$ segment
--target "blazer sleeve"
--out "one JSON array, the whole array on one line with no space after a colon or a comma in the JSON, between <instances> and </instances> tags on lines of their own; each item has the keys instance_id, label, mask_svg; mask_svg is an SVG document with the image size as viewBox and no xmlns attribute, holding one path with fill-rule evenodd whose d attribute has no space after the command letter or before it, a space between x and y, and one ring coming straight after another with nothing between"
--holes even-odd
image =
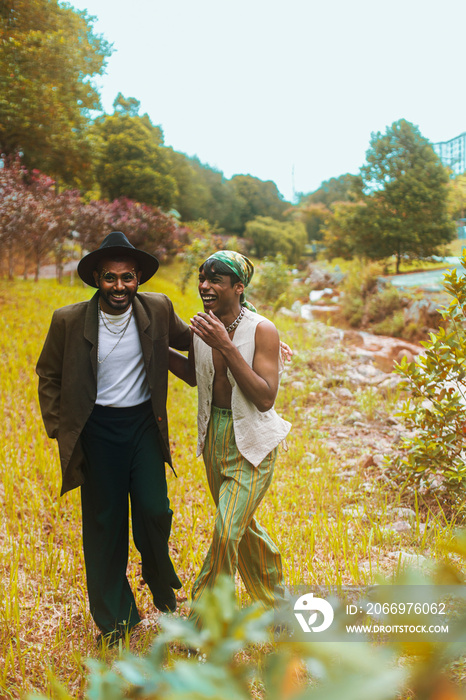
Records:
<instances>
[{"instance_id":1,"label":"blazer sleeve","mask_svg":"<svg viewBox=\"0 0 466 700\"><path fill-rule=\"evenodd\" d=\"M174 312L172 302L168 299L169 305L169 346L179 350L189 350L191 342L191 332L188 325Z\"/></svg>"},{"instance_id":2,"label":"blazer sleeve","mask_svg":"<svg viewBox=\"0 0 466 700\"><path fill-rule=\"evenodd\" d=\"M39 377L39 385L38 390L40 407L47 434L51 438L57 438L59 425L63 359L65 335L64 323L56 310L53 315L51 324L41 353L36 366L36 372Z\"/></svg>"}]
</instances>

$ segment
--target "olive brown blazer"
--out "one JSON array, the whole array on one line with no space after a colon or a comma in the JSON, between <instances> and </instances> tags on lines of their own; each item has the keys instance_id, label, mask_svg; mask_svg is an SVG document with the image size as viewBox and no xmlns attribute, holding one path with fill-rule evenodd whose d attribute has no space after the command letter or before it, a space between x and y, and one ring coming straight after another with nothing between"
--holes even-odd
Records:
<instances>
[{"instance_id":1,"label":"olive brown blazer","mask_svg":"<svg viewBox=\"0 0 466 700\"><path fill-rule=\"evenodd\" d=\"M83 467L84 456L80 442L80 435L95 405L97 390L98 291L90 300L63 307L54 312L49 331L36 368L39 379L39 399L44 424L49 438L57 438L62 472L62 494L84 483ZM164 294L138 293L133 301L133 312L137 323L151 396L152 407L160 432L165 461L171 465L166 404L167 397L169 346L183 351L189 349L191 335L188 325L175 314L171 301Z\"/></svg>"}]
</instances>

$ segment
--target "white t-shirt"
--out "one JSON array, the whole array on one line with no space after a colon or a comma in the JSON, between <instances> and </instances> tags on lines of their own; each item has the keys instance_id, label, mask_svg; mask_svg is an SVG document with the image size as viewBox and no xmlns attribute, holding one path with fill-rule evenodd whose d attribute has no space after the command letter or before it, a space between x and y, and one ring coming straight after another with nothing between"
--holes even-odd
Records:
<instances>
[{"instance_id":1,"label":"white t-shirt","mask_svg":"<svg viewBox=\"0 0 466 700\"><path fill-rule=\"evenodd\" d=\"M141 345L135 318L131 313L132 306L124 314L116 315L105 314L106 326L99 312L98 345L97 391L96 403L103 406L120 407L128 407L138 405L150 399L150 392L145 370ZM124 334L120 335L110 331L118 331L124 328L131 314L131 318ZM124 325L113 326L110 320Z\"/></svg>"}]
</instances>

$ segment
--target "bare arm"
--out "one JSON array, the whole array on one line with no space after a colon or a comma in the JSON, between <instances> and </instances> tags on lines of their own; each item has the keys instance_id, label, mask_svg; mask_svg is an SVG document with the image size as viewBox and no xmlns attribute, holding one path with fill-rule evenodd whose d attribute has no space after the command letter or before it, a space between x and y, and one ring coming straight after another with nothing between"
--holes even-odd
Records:
<instances>
[{"instance_id":1,"label":"bare arm","mask_svg":"<svg viewBox=\"0 0 466 700\"><path fill-rule=\"evenodd\" d=\"M194 350L192 338L188 356L182 354L171 348L169 348L169 370L176 376L184 381L191 386L196 386L196 376L194 360Z\"/></svg>"},{"instance_id":2,"label":"bare arm","mask_svg":"<svg viewBox=\"0 0 466 700\"><path fill-rule=\"evenodd\" d=\"M268 321L263 321L256 327L255 348L253 367L249 366L229 337L224 326L213 313L198 313L191 321L191 328L206 344L220 352L238 385L241 391L256 407L259 411L264 412L272 408L278 391L279 377L278 366L280 349L278 332L273 324Z\"/></svg>"}]
</instances>

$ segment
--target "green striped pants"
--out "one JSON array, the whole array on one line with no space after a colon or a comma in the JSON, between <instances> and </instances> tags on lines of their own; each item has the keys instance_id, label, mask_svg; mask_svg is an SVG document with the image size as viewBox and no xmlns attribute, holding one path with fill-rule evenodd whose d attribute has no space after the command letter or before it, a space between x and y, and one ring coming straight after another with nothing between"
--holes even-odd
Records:
<instances>
[{"instance_id":1,"label":"green striped pants","mask_svg":"<svg viewBox=\"0 0 466 700\"><path fill-rule=\"evenodd\" d=\"M238 568L246 589L252 598L260 601L269 607L274 604L275 597L274 592L277 587L282 588L282 568L280 552L266 532L253 517L271 482L278 448L277 447L256 468L239 453L235 440L231 410L212 407L203 455L210 490L217 508L212 542L200 573L193 586L192 595L193 602L197 601L206 589L213 587L219 574L227 574L233 578Z\"/></svg>"}]
</instances>

